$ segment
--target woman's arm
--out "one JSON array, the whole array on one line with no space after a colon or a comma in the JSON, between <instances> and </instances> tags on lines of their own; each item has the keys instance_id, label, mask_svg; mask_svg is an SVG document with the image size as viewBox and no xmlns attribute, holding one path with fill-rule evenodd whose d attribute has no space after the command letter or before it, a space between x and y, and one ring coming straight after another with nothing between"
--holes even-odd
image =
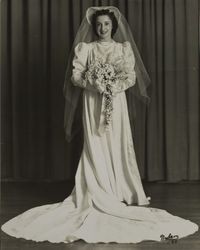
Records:
<instances>
[{"instance_id":1,"label":"woman's arm","mask_svg":"<svg viewBox=\"0 0 200 250\"><path fill-rule=\"evenodd\" d=\"M97 90L86 81L84 76L87 69L87 64L89 48L90 45L86 43L80 43L75 47L74 54L75 54L74 57L72 64L73 64L72 77L71 76L72 83L76 86L93 91L97 92Z\"/></svg>"},{"instance_id":2,"label":"woman's arm","mask_svg":"<svg viewBox=\"0 0 200 250\"><path fill-rule=\"evenodd\" d=\"M125 79L119 80L118 79L113 87L113 92L116 93L122 92L133 86L135 86L134 85L136 81L135 65L135 59L131 46L129 42L126 42L122 44L122 51L125 63L126 72L126 76Z\"/></svg>"}]
</instances>

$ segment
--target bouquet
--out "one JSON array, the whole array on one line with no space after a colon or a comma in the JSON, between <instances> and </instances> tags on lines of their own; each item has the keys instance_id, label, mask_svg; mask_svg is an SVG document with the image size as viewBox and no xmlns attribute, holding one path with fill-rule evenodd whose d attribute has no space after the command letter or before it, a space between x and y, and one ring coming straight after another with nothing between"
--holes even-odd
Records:
<instances>
[{"instance_id":1,"label":"bouquet","mask_svg":"<svg viewBox=\"0 0 200 250\"><path fill-rule=\"evenodd\" d=\"M105 121L105 125L106 129L108 128L112 118L113 104L114 90L118 86L116 86L119 81L119 80L123 80L127 79L128 69L129 66L126 64L124 60L120 57L113 63L108 62L104 62L101 60L97 60L93 62L95 63L90 64L86 72L85 73L85 80L87 80L92 86L98 90L98 92L102 93L104 98L104 107Z\"/></svg>"}]
</instances>

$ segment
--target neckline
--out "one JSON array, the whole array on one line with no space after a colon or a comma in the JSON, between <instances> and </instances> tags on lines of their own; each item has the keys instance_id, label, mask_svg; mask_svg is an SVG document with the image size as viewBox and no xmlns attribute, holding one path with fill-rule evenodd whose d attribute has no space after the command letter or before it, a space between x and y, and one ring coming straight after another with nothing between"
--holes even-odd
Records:
<instances>
[{"instance_id":1,"label":"neckline","mask_svg":"<svg viewBox=\"0 0 200 250\"><path fill-rule=\"evenodd\" d=\"M114 40L108 41L104 41L96 40L96 43L102 45L107 46L105 45L109 45L115 43L115 41Z\"/></svg>"}]
</instances>

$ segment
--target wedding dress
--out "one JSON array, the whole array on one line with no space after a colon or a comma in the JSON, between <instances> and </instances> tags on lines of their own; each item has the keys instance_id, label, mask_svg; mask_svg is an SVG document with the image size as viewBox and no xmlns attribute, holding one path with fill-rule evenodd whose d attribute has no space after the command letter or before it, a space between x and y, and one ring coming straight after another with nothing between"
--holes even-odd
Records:
<instances>
[{"instance_id":1,"label":"wedding dress","mask_svg":"<svg viewBox=\"0 0 200 250\"><path fill-rule=\"evenodd\" d=\"M169 233L179 235L180 238L191 234L198 230L198 226L192 222L173 215L164 210L142 206L140 205L148 205L149 201L144 192L139 173L134 150L128 113L125 90L130 87L135 83L134 65L134 57L129 43L107 42L101 43L96 41L91 43L79 43L75 50L75 56L73 62L74 67L72 81L79 87L84 88L83 93L83 110L84 144L82 153L75 178L75 186L70 196L63 201L58 203L45 205L33 208L21 214L7 222L2 226L2 230L8 234L18 238L30 239L36 241L48 241L56 243L63 242L67 243L81 239L87 242L93 243L102 242L135 243L147 240L159 241L162 234L169 235ZM99 58L111 62L116 60L120 56L125 56L128 61L133 73L127 80L116 88L116 94L113 100L113 109L112 118L109 130L104 130L104 120L102 95L93 89L83 81L82 76L87 64Z\"/></svg>"}]
</instances>

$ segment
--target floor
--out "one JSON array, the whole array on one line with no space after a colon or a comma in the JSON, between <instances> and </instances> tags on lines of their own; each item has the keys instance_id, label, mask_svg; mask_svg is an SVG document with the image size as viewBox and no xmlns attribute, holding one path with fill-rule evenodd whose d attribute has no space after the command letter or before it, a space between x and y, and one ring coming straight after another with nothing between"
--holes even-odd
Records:
<instances>
[{"instance_id":1,"label":"floor","mask_svg":"<svg viewBox=\"0 0 200 250\"><path fill-rule=\"evenodd\" d=\"M3 182L1 185L1 224L13 217L30 208L49 203L55 203L63 200L67 196L69 195L74 183L69 182L47 182L43 183L35 182ZM137 244L117 244L113 243L107 244L88 244L82 241L78 241L70 244L59 243L61 244L54 244L47 242L38 243L21 239L16 239L5 234L6 233L1 232L1 250L33 250L31 249L38 250L68 250L66 249L75 250L110 250L114 249L119 250L141 250L145 249L152 250L168 249L195 250L200 249L200 230L195 234L179 240L178 242L173 244L170 242L144 242ZM200 183L180 183L176 184L158 183L144 183L146 194L152 197L151 206L165 209L173 214L189 219L200 225Z\"/></svg>"}]
</instances>

